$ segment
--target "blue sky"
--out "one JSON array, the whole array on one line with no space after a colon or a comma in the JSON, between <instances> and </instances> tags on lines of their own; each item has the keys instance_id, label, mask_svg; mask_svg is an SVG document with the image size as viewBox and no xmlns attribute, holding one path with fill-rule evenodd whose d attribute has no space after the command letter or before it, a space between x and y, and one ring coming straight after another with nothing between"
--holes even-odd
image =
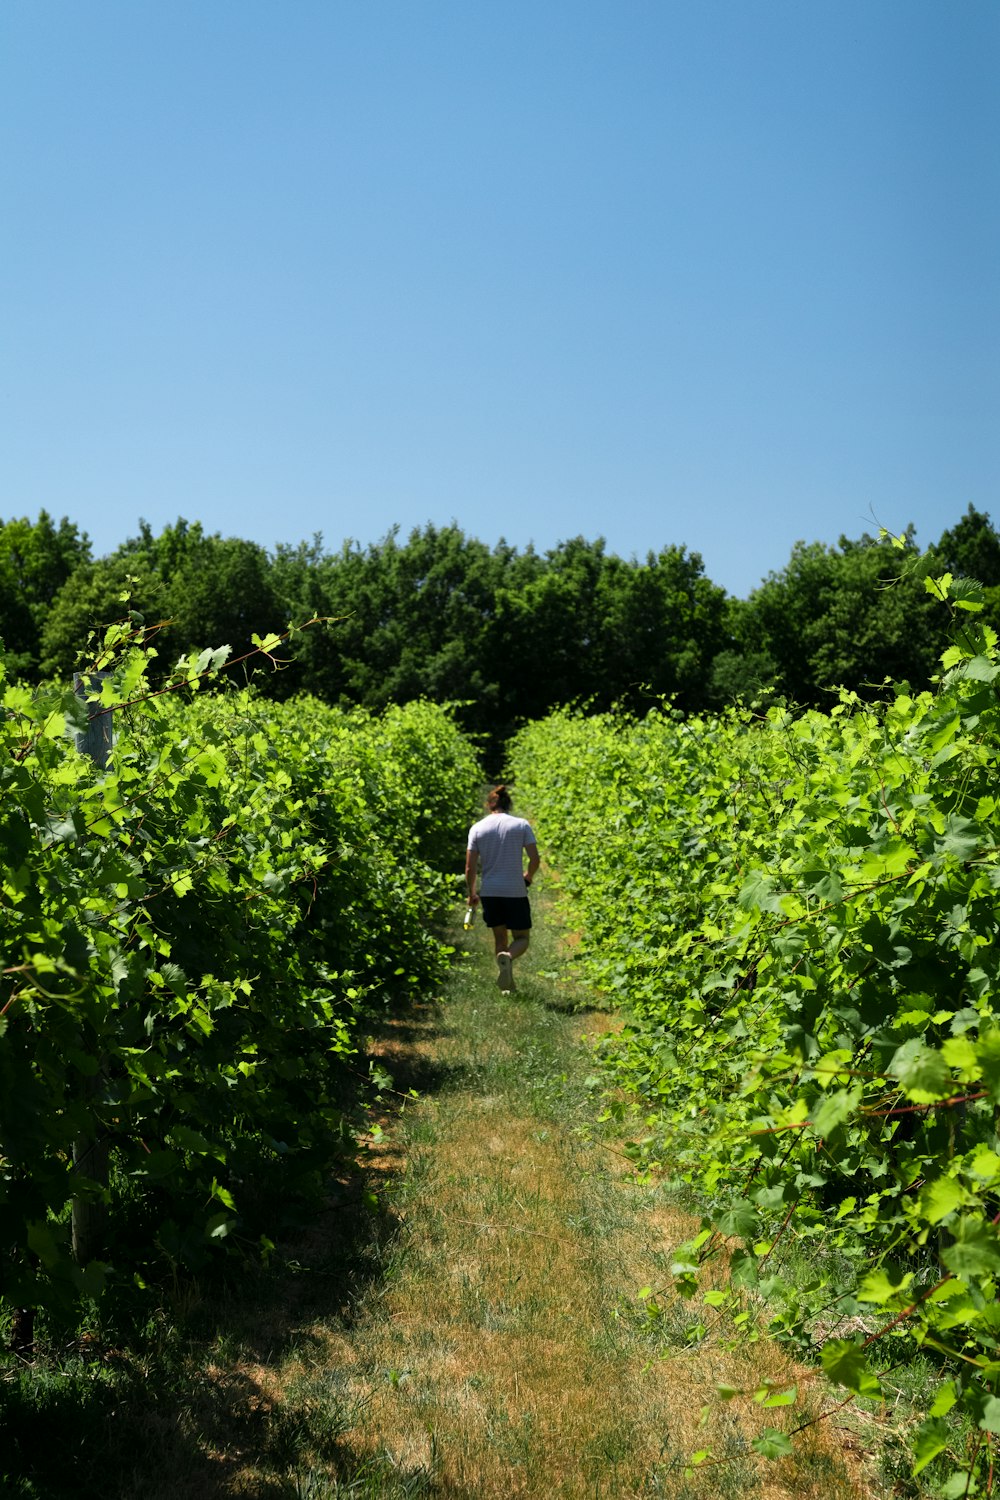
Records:
<instances>
[{"instance_id":1,"label":"blue sky","mask_svg":"<svg viewBox=\"0 0 1000 1500\"><path fill-rule=\"evenodd\" d=\"M469 535L545 549L580 533L627 557L677 543L701 554L710 578L740 596L786 562L793 543L913 524L926 544L975 504L1000 523L1000 6L993 0L654 0L268 0L5 0L0 9L0 516L69 515L105 553L149 521L156 531L179 516L271 547L322 533L328 547L455 520Z\"/></svg>"}]
</instances>

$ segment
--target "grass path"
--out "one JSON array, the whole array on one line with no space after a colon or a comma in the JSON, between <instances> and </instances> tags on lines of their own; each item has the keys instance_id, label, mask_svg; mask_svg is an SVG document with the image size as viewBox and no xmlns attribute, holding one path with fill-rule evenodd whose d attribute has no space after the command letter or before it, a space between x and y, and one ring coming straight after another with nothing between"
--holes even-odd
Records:
<instances>
[{"instance_id":1,"label":"grass path","mask_svg":"<svg viewBox=\"0 0 1000 1500\"><path fill-rule=\"evenodd\" d=\"M668 1287L671 1249L691 1228L654 1186L635 1184L614 1142L592 1138L586 1035L605 1027L607 1016L577 1013L550 969L556 957L543 931L518 969L519 991L510 998L497 993L484 933L462 940L468 954L446 996L391 1020L375 1046L400 1095L416 1087L420 1099L396 1106L371 1149L371 1173L380 1183L380 1212L370 1220L372 1266L337 1309L320 1304L299 1324L295 1345L278 1361L242 1367L276 1412L300 1413L301 1439L282 1476L256 1459L231 1469L226 1493L326 1496L559 1497L601 1500L660 1495L686 1500L727 1496L829 1500L873 1494L846 1463L836 1430L822 1424L803 1434L794 1457L769 1462L749 1446L754 1436L788 1416L788 1408L765 1412L749 1398L711 1402L718 1381L751 1390L767 1378L787 1386L804 1377L764 1341L727 1349L703 1336L702 1310L663 1294L658 1317L651 1317L639 1289ZM303 1255L322 1268L325 1230L321 1228ZM717 1460L686 1474L691 1453L707 1447Z\"/></svg>"},{"instance_id":2,"label":"grass path","mask_svg":"<svg viewBox=\"0 0 1000 1500\"><path fill-rule=\"evenodd\" d=\"M634 1182L618 1141L596 1131L587 1038L612 1024L608 1015L575 1007L581 996L556 976L565 964L543 919L510 998L498 993L484 930L458 939L465 952L444 995L388 1017L371 1047L393 1079L381 1125L372 1132L365 1172L333 1186L325 1212L265 1268L250 1267L222 1300L180 1290L144 1365L110 1359L108 1385L93 1382L85 1365L73 1377L88 1399L61 1373L34 1414L39 1433L22 1433L42 1468L52 1456L51 1479L17 1493L52 1500L180 1500L434 1497L438 1500L631 1500L653 1495L682 1500L857 1500L891 1493L864 1474L848 1433L826 1421L799 1435L793 1456L770 1462L750 1446L765 1427L788 1428L836 1400L767 1340L733 1342L702 1305L680 1301L669 1291L671 1250L693 1229L659 1186ZM723 1403L713 1398L720 1382L751 1392L765 1380L800 1388L800 1405L765 1410L748 1395ZM59 1451L46 1446L45 1423L60 1433ZM688 1472L698 1449L710 1449L712 1460ZM654 1288L657 1315L639 1293Z\"/></svg>"}]
</instances>

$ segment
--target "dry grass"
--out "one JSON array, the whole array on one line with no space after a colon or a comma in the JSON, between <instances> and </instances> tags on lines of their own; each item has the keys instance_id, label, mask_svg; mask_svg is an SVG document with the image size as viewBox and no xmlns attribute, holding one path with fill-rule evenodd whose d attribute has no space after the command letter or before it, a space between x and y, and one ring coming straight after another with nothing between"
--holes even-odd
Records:
<instances>
[{"instance_id":1,"label":"dry grass","mask_svg":"<svg viewBox=\"0 0 1000 1500\"><path fill-rule=\"evenodd\" d=\"M405 1113L372 1163L397 1175L388 1190L400 1223L390 1271L349 1321L322 1319L303 1329L303 1350L276 1370L246 1369L243 1373L275 1401L321 1400L325 1391L355 1415L348 1437L355 1460L419 1484L419 1489L367 1488L364 1493L481 1497L588 1497L760 1495L763 1500L846 1500L872 1493L826 1423L801 1434L794 1457L770 1463L749 1446L764 1428L786 1424L789 1408L766 1412L747 1395L722 1404L714 1396L720 1381L750 1391L767 1381L806 1390L806 1408L818 1409L822 1393L769 1342L748 1342L735 1352L698 1334L696 1312L667 1292L659 1299L660 1316L651 1319L638 1289L665 1286L671 1248L692 1232L692 1224L663 1203L657 1188L630 1180L621 1157L581 1138L564 1111L544 1107L555 1068L584 1062L579 1021L527 1004L504 1004L481 985L453 1001L443 1017L408 1022L380 1043L381 1058L402 1076L443 1071L457 1081ZM253 1471L243 1472L230 1492L252 1492ZM687 1460L701 1448L713 1458L690 1473Z\"/></svg>"},{"instance_id":2,"label":"dry grass","mask_svg":"<svg viewBox=\"0 0 1000 1500\"><path fill-rule=\"evenodd\" d=\"M593 1136L584 1079L590 1067L584 1033L616 1027L614 1016L574 1014L580 990L539 975L559 962L537 942L514 1000L498 997L486 949L466 938L473 955L444 1003L429 1002L389 1021L371 1047L400 1090L368 1145L365 1181L379 1191L379 1211L366 1213L362 1182L334 1184L327 1212L288 1252L296 1272L274 1280L216 1345L180 1409L152 1417L129 1495L155 1500L242 1496L265 1500L325 1500L329 1497L602 1500L665 1495L673 1500L757 1497L766 1500L859 1500L883 1494L835 1425L823 1421L797 1436L794 1456L770 1463L750 1446L763 1428L791 1428L836 1399L767 1340L734 1342L720 1315L672 1294L669 1267L673 1248L694 1229L655 1183L635 1181L618 1141ZM749 1394L766 1382L800 1390L797 1406L766 1410ZM715 1389L722 1382L749 1393L722 1403ZM639 1293L647 1285L656 1290L654 1313ZM691 1455L707 1448L712 1457L691 1470ZM421 1098L402 1102L412 1085Z\"/></svg>"}]
</instances>

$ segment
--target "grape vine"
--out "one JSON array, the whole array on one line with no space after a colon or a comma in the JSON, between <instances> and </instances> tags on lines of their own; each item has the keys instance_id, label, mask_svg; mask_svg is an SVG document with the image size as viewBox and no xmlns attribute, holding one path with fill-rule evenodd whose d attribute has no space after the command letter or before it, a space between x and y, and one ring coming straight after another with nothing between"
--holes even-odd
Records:
<instances>
[{"instance_id":1,"label":"grape vine","mask_svg":"<svg viewBox=\"0 0 1000 1500\"><path fill-rule=\"evenodd\" d=\"M510 768L560 867L588 975L627 1008L628 1025L603 1051L617 1093L624 1085L643 1124L637 1156L685 1182L705 1208L700 1234L675 1252L674 1275L679 1291L696 1298L706 1258L726 1268L726 1288L708 1293L749 1331L762 1313L774 1331L818 1355L827 1374L857 1396L880 1398L887 1369L920 1349L932 1372L923 1417L913 1434L913 1469L945 1496L990 1490L1000 1421L1000 1140L1000 1028L995 1007L1000 984L1000 824L997 636L976 621L976 592L946 576L927 584L952 610L956 628L934 693L894 685L874 707L845 692L830 712L750 711L683 720L665 708L641 720L561 712L521 731Z\"/></svg>"},{"instance_id":2,"label":"grape vine","mask_svg":"<svg viewBox=\"0 0 1000 1500\"><path fill-rule=\"evenodd\" d=\"M173 675L171 692L150 688L150 657L123 629L107 646L95 708L114 713L116 743L108 767L100 771L74 748L88 710L70 690L29 688L0 674L0 917L4 937L0 993L0 1296L7 1309L49 1309L63 1316L110 1286L142 1283L170 1264L199 1267L216 1248L267 1249L277 1226L262 1209L262 1184L272 1185L267 1209L307 1205L349 1142L343 1112L345 1067L357 1049L358 1020L379 995L425 987L442 974L447 952L429 925L450 903L454 859L480 781L473 751L445 711L422 701L378 715L336 711L308 698L276 706L247 690L196 693L222 666L226 652L193 654ZM94 1203L104 1225L88 1246L74 1245L74 1203ZM257 643L270 656L279 639Z\"/></svg>"}]
</instances>

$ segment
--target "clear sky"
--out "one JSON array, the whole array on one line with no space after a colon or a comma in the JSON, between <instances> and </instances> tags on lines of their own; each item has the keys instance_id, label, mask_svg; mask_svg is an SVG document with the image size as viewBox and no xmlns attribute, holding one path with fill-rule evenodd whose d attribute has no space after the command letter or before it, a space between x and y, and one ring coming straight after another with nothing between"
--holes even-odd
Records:
<instances>
[{"instance_id":1,"label":"clear sky","mask_svg":"<svg viewBox=\"0 0 1000 1500\"><path fill-rule=\"evenodd\" d=\"M469 536L543 549L580 534L626 557L678 543L701 554L709 577L740 596L786 562L795 539L828 541L911 522L926 544L973 505L1000 518L1000 3L981 0L161 0L4 0L0 11L0 516L68 515L104 554L149 521L156 531L179 516L271 547L322 533L328 547L455 520Z\"/></svg>"}]
</instances>

